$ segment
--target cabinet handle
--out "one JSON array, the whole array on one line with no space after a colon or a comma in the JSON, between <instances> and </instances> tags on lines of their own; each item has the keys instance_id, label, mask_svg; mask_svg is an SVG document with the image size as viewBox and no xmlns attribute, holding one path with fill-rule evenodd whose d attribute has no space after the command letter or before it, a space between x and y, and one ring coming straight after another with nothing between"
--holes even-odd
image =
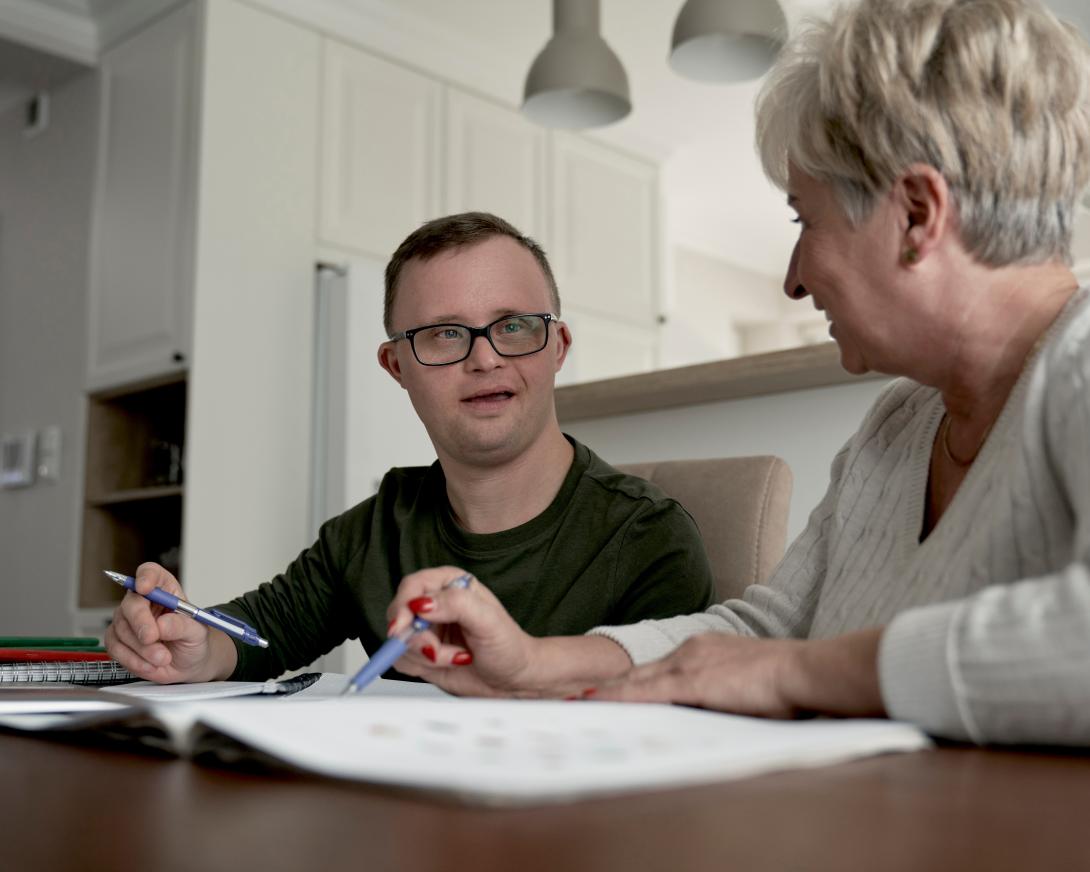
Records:
<instances>
[{"instance_id":1,"label":"cabinet handle","mask_svg":"<svg viewBox=\"0 0 1090 872\"><path fill-rule=\"evenodd\" d=\"M183 363L185 360L185 355L181 352L175 351L172 356L173 362L178 363Z\"/></svg>"}]
</instances>

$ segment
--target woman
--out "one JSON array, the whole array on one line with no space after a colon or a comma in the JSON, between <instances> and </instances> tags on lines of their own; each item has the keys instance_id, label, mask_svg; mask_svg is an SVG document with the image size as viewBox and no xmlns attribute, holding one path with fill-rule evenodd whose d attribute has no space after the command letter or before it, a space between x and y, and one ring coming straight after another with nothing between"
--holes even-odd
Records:
<instances>
[{"instance_id":1,"label":"woman","mask_svg":"<svg viewBox=\"0 0 1090 872\"><path fill-rule=\"evenodd\" d=\"M1090 174L1090 53L1085 43L1035 0L864 0L792 40L766 84L758 103L758 143L765 169L797 213L801 231L788 267L784 291L825 311L845 369L898 375L833 462L830 489L770 580L703 614L595 630L580 639L531 639L516 628L482 583L461 591L441 588L456 570L432 570L407 578L390 610L395 633L420 612L443 629L420 636L400 667L457 692L533 694L580 686L596 698L679 702L740 713L785 716L807 711L849 716L883 715L915 722L936 735L979 742L1090 743L1090 292L1080 288L1067 265L1075 203ZM473 666L450 668L454 654L472 652Z\"/></svg>"}]
</instances>

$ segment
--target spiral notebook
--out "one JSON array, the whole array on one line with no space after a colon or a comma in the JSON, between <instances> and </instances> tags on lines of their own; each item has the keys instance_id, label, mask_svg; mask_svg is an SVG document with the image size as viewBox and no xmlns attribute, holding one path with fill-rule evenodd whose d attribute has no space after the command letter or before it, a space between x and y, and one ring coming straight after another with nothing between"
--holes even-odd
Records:
<instances>
[{"instance_id":1,"label":"spiral notebook","mask_svg":"<svg viewBox=\"0 0 1090 872\"><path fill-rule=\"evenodd\" d=\"M117 684L137 680L138 676L133 675L115 660L65 660L38 662L12 662L0 663L0 685L21 684L44 684L61 683L87 685L104 685Z\"/></svg>"}]
</instances>

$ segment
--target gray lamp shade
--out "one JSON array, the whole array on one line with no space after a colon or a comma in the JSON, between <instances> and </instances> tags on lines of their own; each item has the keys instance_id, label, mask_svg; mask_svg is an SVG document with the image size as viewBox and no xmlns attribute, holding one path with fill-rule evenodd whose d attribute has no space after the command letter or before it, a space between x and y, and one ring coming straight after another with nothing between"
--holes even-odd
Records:
<instances>
[{"instance_id":1,"label":"gray lamp shade","mask_svg":"<svg viewBox=\"0 0 1090 872\"><path fill-rule=\"evenodd\" d=\"M598 33L599 9L597 0L554 0L554 35L533 62L526 78L522 111L536 123L553 128L580 129L605 125L624 118L631 110L627 77L620 60Z\"/></svg>"},{"instance_id":2,"label":"gray lamp shade","mask_svg":"<svg viewBox=\"0 0 1090 872\"><path fill-rule=\"evenodd\" d=\"M691 79L710 82L734 82L757 78L769 69L787 33L786 19L777 0L687 0L675 21L669 64L678 72Z\"/></svg>"}]
</instances>

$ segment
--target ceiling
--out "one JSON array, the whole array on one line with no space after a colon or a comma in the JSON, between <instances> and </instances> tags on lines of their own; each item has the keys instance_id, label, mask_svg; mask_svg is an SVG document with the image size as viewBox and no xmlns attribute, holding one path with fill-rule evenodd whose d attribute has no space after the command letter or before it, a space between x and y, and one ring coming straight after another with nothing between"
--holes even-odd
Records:
<instances>
[{"instance_id":1,"label":"ceiling","mask_svg":"<svg viewBox=\"0 0 1090 872\"><path fill-rule=\"evenodd\" d=\"M601 33L620 58L628 74L633 111L626 119L589 134L662 162L668 236L674 242L779 280L797 235L782 194L765 179L755 153L753 109L760 81L718 86L688 80L675 73L666 63L673 23L684 0L601 0ZM552 33L550 0L320 0L376 21L401 20L424 50L394 41L385 49L396 57L516 105L521 102L523 82L531 62ZM779 0L792 31L807 17L822 15L834 0ZM1090 38L1090 0L1046 0L1058 14L1077 24ZM257 0L284 8L280 0ZM383 51L381 38L374 46ZM1090 238L1086 227L1080 236Z\"/></svg>"},{"instance_id":2,"label":"ceiling","mask_svg":"<svg viewBox=\"0 0 1090 872\"><path fill-rule=\"evenodd\" d=\"M753 102L760 82L716 86L688 80L675 73L667 63L671 32L683 0L601 0L601 32L627 70L633 107L630 116L612 126L589 132L591 136L662 162L668 233L672 241L777 278L789 255L795 237L783 196L764 179L754 152ZM433 29L486 72L478 75L452 61L446 52L411 58L412 62L518 106L528 66L552 34L551 2L545 0L335 0L359 13L396 15L409 20L418 38ZM809 12L823 8L830 0L782 0L790 24Z\"/></svg>"},{"instance_id":3,"label":"ceiling","mask_svg":"<svg viewBox=\"0 0 1090 872\"><path fill-rule=\"evenodd\" d=\"M178 0L0 0L0 113L10 110L37 92L54 90L68 79L93 67L97 62L101 52Z\"/></svg>"},{"instance_id":4,"label":"ceiling","mask_svg":"<svg viewBox=\"0 0 1090 872\"><path fill-rule=\"evenodd\" d=\"M671 70L666 60L673 23L683 0L601 0L601 33L620 58L628 74L634 111L624 120L589 135L657 160L662 164L667 234L674 242L778 279L789 255L795 233L782 195L765 180L754 152L753 104L760 82L716 86L684 79ZM305 0L249 0L286 16L303 20L401 61L517 107L529 64L551 35L551 0ZM46 74L46 85L93 63L103 49L179 0L0 0L0 111L11 105L13 92L25 94L42 85L44 60L52 59L58 67ZM832 0L780 0L790 28L831 6ZM1054 9L1090 34L1090 0L1048 0ZM24 57L3 39L29 47Z\"/></svg>"}]
</instances>

